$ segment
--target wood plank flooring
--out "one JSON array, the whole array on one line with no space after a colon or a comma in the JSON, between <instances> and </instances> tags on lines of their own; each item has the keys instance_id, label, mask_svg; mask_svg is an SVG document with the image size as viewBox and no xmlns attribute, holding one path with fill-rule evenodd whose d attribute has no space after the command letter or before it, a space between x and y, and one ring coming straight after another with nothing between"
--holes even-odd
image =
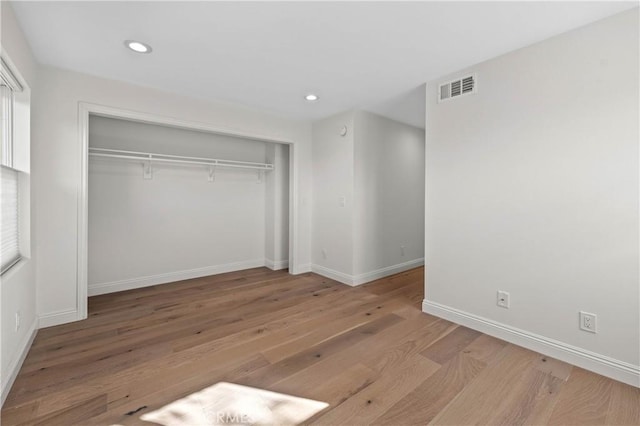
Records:
<instances>
[{"instance_id":1,"label":"wood plank flooring","mask_svg":"<svg viewBox=\"0 0 640 426\"><path fill-rule=\"evenodd\" d=\"M1 413L2 424L83 425L150 425L141 416L217 383L224 381L329 403L328 407L304 423L316 425L374 425L559 424L595 424L640 425L640 390L420 312L423 295L423 269L419 268L354 289L311 273L298 276L259 268L90 298L88 320L40 330Z\"/></svg>"}]
</instances>

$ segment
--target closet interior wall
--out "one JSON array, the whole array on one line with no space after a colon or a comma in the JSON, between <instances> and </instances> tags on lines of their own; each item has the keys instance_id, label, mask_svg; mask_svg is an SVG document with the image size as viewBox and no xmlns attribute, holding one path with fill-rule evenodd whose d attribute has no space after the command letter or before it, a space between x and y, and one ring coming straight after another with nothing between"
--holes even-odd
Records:
<instances>
[{"instance_id":1,"label":"closet interior wall","mask_svg":"<svg viewBox=\"0 0 640 426\"><path fill-rule=\"evenodd\" d=\"M275 169L260 176L260 171L229 168L216 168L213 181L209 179L210 171L207 166L151 163L152 178L145 178L141 162L110 158L89 157L88 267L89 296L266 265L274 269L287 268L288 258L288 199L289 193L288 146L240 138L110 118L91 116L89 126L89 147L273 164Z\"/></svg>"}]
</instances>

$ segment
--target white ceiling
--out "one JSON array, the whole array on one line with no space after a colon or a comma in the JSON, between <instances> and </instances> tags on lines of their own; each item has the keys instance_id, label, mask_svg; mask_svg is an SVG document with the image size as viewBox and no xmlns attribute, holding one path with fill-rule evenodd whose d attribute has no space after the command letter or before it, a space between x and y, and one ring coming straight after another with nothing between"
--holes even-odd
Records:
<instances>
[{"instance_id":1,"label":"white ceiling","mask_svg":"<svg viewBox=\"0 0 640 426\"><path fill-rule=\"evenodd\" d=\"M206 99L232 101L298 119L317 119L352 108L363 108L418 126L424 127L424 97L422 83L636 6L637 2L221 2L48 2L13 2L14 10L38 60L50 65ZM124 39L133 39L149 43L155 49L151 55L135 54L124 47ZM318 93L321 101L311 104L302 98L308 92Z\"/></svg>"}]
</instances>

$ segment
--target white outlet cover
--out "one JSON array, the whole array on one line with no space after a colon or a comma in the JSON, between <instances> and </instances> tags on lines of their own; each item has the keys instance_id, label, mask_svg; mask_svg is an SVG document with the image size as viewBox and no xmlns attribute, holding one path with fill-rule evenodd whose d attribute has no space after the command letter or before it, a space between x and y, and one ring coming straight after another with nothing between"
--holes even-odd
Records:
<instances>
[{"instance_id":1,"label":"white outlet cover","mask_svg":"<svg viewBox=\"0 0 640 426\"><path fill-rule=\"evenodd\" d=\"M509 309L510 305L510 295L508 292L504 291L498 291L497 294L497 305L502 308Z\"/></svg>"},{"instance_id":2,"label":"white outlet cover","mask_svg":"<svg viewBox=\"0 0 640 426\"><path fill-rule=\"evenodd\" d=\"M579 311L579 327L581 330L593 333L597 333L597 315L589 312Z\"/></svg>"}]
</instances>

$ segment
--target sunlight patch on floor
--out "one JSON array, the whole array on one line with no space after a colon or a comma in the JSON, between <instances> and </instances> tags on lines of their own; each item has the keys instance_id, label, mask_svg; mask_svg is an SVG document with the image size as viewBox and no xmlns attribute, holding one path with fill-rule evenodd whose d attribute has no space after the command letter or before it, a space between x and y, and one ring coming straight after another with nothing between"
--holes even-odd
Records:
<instances>
[{"instance_id":1,"label":"sunlight patch on floor","mask_svg":"<svg viewBox=\"0 0 640 426\"><path fill-rule=\"evenodd\" d=\"M221 382L185 397L175 401L159 409L140 416L141 420L167 426L220 425L296 425L301 423L326 408L329 404L322 402L225 382Z\"/></svg>"}]
</instances>

